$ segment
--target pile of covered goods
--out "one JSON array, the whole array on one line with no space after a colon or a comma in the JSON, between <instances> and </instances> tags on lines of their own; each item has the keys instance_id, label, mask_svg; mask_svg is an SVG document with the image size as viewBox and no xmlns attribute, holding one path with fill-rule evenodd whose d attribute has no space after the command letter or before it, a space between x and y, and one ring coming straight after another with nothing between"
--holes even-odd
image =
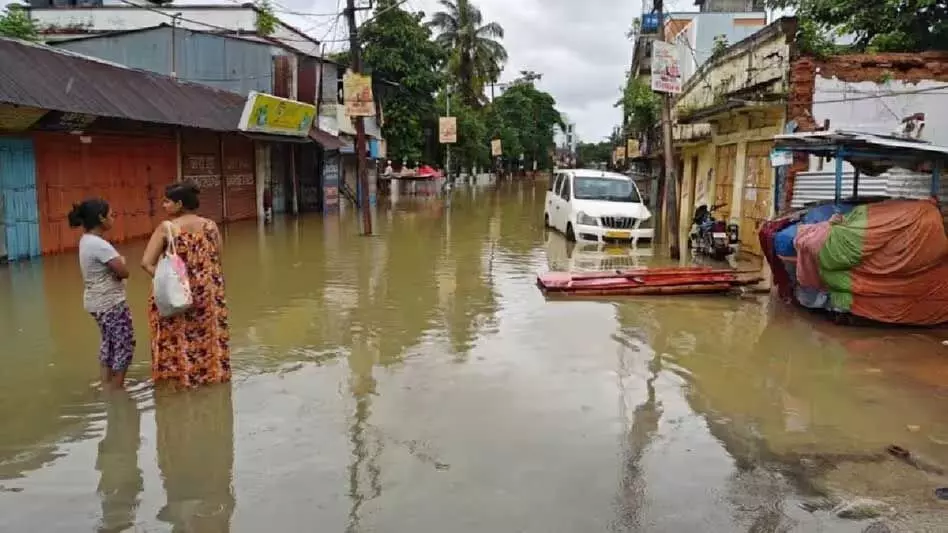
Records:
<instances>
[{"instance_id":1,"label":"pile of covered goods","mask_svg":"<svg viewBox=\"0 0 948 533\"><path fill-rule=\"evenodd\" d=\"M907 325L933 325L948 322L948 244L942 214L934 200L872 200L847 203L815 205L765 223L759 231L760 241L781 295L806 307L855 316L877 322Z\"/></svg>"}]
</instances>

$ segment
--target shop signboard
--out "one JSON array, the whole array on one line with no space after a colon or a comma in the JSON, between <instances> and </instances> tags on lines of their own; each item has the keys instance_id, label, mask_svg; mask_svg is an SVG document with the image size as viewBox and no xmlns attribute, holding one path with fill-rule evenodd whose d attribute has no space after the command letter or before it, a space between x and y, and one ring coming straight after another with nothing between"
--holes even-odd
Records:
<instances>
[{"instance_id":1,"label":"shop signboard","mask_svg":"<svg viewBox=\"0 0 948 533\"><path fill-rule=\"evenodd\" d=\"M339 211L339 191L340 169L338 156L331 156L325 158L323 166L323 183L324 189L323 200L323 209L324 213L333 213Z\"/></svg>"},{"instance_id":2,"label":"shop signboard","mask_svg":"<svg viewBox=\"0 0 948 533\"><path fill-rule=\"evenodd\" d=\"M47 110L25 106L20 106L9 104L0 104L0 130L9 131L23 131L31 127L42 117L47 113Z\"/></svg>"},{"instance_id":3,"label":"shop signboard","mask_svg":"<svg viewBox=\"0 0 948 533\"><path fill-rule=\"evenodd\" d=\"M306 137L313 125L316 114L316 106L259 92L251 91L247 99L238 127L241 131L258 133Z\"/></svg>"}]
</instances>

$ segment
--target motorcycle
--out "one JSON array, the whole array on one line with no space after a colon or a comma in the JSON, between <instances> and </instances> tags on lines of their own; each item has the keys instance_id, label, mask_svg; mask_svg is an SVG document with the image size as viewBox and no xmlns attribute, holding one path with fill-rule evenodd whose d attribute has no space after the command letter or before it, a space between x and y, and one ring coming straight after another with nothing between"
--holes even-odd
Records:
<instances>
[{"instance_id":1,"label":"motorcycle","mask_svg":"<svg viewBox=\"0 0 948 533\"><path fill-rule=\"evenodd\" d=\"M713 205L710 209L705 205L700 205L695 211L692 228L689 237L689 246L694 253L705 255L717 260L723 260L736 251L736 246L739 242L739 229L737 224L728 224L723 220L714 219L713 212L727 205L725 203L720 205Z\"/></svg>"}]
</instances>

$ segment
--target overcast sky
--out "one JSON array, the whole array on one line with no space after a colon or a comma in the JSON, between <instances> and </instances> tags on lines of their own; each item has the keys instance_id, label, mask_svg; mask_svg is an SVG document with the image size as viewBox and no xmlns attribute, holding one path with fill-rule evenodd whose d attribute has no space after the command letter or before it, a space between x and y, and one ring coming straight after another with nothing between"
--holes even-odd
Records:
<instances>
[{"instance_id":1,"label":"overcast sky","mask_svg":"<svg viewBox=\"0 0 948 533\"><path fill-rule=\"evenodd\" d=\"M504 44L508 50L509 62L502 77L502 82L515 78L520 70L532 70L544 74L538 86L556 97L559 108L577 127L580 140L588 142L598 141L609 135L613 127L621 121L621 114L614 106L631 58L632 43L625 37L633 19L641 14L641 0L472 0L481 8L486 20L500 23L506 30ZM344 21L332 26L333 17L315 16L296 16L278 13L285 20L319 39L334 40L344 39L346 34ZM278 0L273 3L278 11L282 7L318 15L337 11L338 0ZM411 10L420 10L429 15L439 10L437 0L408 0L404 7ZM695 10L691 0L676 0L668 3L669 9L678 11Z\"/></svg>"}]
</instances>

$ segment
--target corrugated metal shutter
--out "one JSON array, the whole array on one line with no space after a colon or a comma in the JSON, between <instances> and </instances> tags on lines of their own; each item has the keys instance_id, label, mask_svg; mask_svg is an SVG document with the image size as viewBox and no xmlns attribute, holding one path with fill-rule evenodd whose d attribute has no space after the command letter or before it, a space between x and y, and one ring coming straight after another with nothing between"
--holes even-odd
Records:
<instances>
[{"instance_id":1,"label":"corrugated metal shutter","mask_svg":"<svg viewBox=\"0 0 948 533\"><path fill-rule=\"evenodd\" d=\"M222 140L225 192L225 219L229 221L250 219L256 217L256 198L254 150L253 141L245 136L233 134L223 134Z\"/></svg>"},{"instance_id":2,"label":"corrugated metal shutter","mask_svg":"<svg viewBox=\"0 0 948 533\"><path fill-rule=\"evenodd\" d=\"M35 159L32 141L28 139L0 138L0 259L5 258L11 260L23 259L39 255L40 247Z\"/></svg>"},{"instance_id":3,"label":"corrugated metal shutter","mask_svg":"<svg viewBox=\"0 0 948 533\"><path fill-rule=\"evenodd\" d=\"M215 133L196 130L184 130L181 135L182 179L196 184L201 189L199 214L217 222L222 222L224 218L223 205L223 185L221 165L221 144L219 135Z\"/></svg>"},{"instance_id":4,"label":"corrugated metal shutter","mask_svg":"<svg viewBox=\"0 0 948 533\"><path fill-rule=\"evenodd\" d=\"M174 181L177 171L175 142L172 137L95 134L90 134L90 143L82 143L78 136L58 133L43 133L34 135L36 149L38 198L40 217L40 240L43 253L54 253L74 248L78 244L79 231L68 227L67 215L73 204L90 197L103 197L116 212L116 224L110 234L110 239L117 242L148 236L164 216L159 207L166 186Z\"/></svg>"},{"instance_id":5,"label":"corrugated metal shutter","mask_svg":"<svg viewBox=\"0 0 948 533\"><path fill-rule=\"evenodd\" d=\"M900 169L894 169L879 176L860 175L858 194L862 197L883 196L920 199L929 197L931 176L926 174L920 174ZM835 171L811 171L797 174L794 181L792 207L799 208L809 203L834 199L835 189ZM842 193L844 198L852 195L854 173L850 171L843 174ZM941 197L948 191L947 185L943 179Z\"/></svg>"}]
</instances>

